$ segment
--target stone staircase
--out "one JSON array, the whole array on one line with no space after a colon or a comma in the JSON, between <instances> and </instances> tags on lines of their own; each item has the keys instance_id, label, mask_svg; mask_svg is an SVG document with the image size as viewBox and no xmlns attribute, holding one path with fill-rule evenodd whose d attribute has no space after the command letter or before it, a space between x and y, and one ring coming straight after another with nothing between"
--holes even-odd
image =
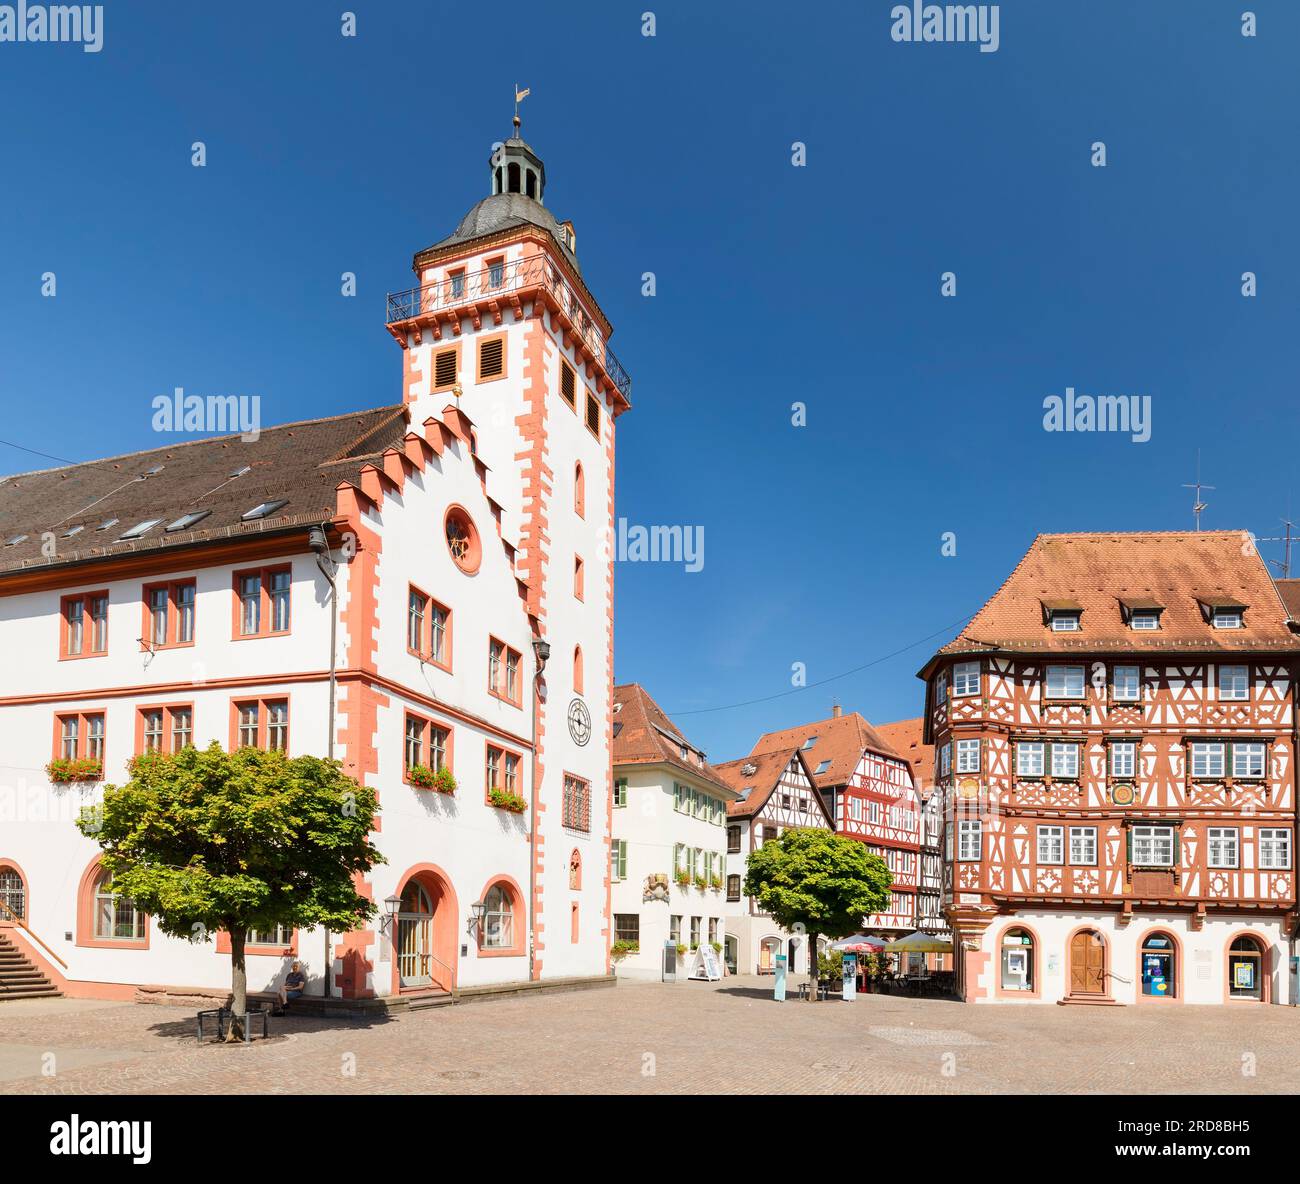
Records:
<instances>
[{"instance_id":1,"label":"stone staircase","mask_svg":"<svg viewBox=\"0 0 1300 1184\"><path fill-rule=\"evenodd\" d=\"M58 997L62 994L5 935L0 934L0 1003L11 999L49 997Z\"/></svg>"}]
</instances>

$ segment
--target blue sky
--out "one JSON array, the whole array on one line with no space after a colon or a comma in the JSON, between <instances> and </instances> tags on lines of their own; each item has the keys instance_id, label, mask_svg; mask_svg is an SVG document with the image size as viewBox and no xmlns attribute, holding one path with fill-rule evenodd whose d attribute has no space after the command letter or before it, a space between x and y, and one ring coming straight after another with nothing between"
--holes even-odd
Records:
<instances>
[{"instance_id":1,"label":"blue sky","mask_svg":"<svg viewBox=\"0 0 1300 1184\"><path fill-rule=\"evenodd\" d=\"M892 42L889 2L820 5L793 20L788 5L707 3L462 4L318 3L163 5L108 0L103 51L0 43L0 392L4 439L75 460L151 446L149 399L166 391L261 394L266 422L326 415L400 398L400 354L383 327L384 292L409 287L411 253L445 235L487 188L486 152L509 131L511 85L529 86L524 133L547 161L547 206L575 222L585 276L616 327L612 345L634 378L634 409L618 422L618 514L635 523L704 526L705 569L622 563L617 570L617 679L641 681L715 760L746 753L758 732L827 715L832 697L880 722L920 712L919 665L992 592L1038 531L1188 528L1197 448L1212 492L1203 525L1273 534L1293 495L1298 357L1300 4L1254 0L1259 36L1240 36L1241 0L1012 1L1000 5L1000 48ZM1065 390L1152 397L1152 438L1043 432L1043 399ZM796 661L813 684L874 661L858 673L778 699L713 711L789 691ZM0 470L17 471L50 463L0 445ZM339 297L340 272L357 273L358 297ZM357 13L357 38L338 35L342 9ZM1257 298L1239 295L1245 270L1259 274ZM1090 166L1091 143L1106 142L1108 167ZM206 142L208 167L190 167L193 141ZM957 274L957 297L939 295L943 271ZM641 36L643 10L657 13L657 37ZM57 273L58 297L40 297L45 271ZM807 144L807 167L791 167L792 142ZM807 427L791 426L793 402L807 404ZM656 273L657 295L641 296L642 272Z\"/></svg>"}]
</instances>

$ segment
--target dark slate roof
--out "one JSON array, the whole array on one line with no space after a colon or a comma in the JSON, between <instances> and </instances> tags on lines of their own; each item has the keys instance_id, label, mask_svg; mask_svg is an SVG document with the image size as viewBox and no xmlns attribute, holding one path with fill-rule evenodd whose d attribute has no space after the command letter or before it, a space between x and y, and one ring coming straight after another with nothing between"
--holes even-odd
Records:
<instances>
[{"instance_id":1,"label":"dark slate roof","mask_svg":"<svg viewBox=\"0 0 1300 1184\"><path fill-rule=\"evenodd\" d=\"M264 428L256 441L243 441L238 435L177 442L161 448L0 479L0 545L21 534L28 535L22 543L0 546L0 575L78 561L240 537L329 521L336 511L335 488L342 482L359 483L361 468L389 447L399 447L408 429L406 409L398 405ZM244 523L241 515L261 503L284 498L287 504L264 519ZM186 513L211 510L193 529L167 533L165 527ZM122 535L143 520L163 519L140 539L120 541ZM42 555L42 533L54 532L57 555L53 559ZM64 533L79 524L84 529L65 539ZM98 529L107 519L119 519L110 529ZM247 465L250 471L232 479L231 474Z\"/></svg>"},{"instance_id":2,"label":"dark slate roof","mask_svg":"<svg viewBox=\"0 0 1300 1184\"><path fill-rule=\"evenodd\" d=\"M559 222L546 207L534 199L518 193L501 193L486 197L470 209L452 234L417 253L417 258L429 252L458 245L508 229L527 224L538 226L551 234L567 260L577 273L581 272L577 258L565 243L560 232Z\"/></svg>"}]
</instances>

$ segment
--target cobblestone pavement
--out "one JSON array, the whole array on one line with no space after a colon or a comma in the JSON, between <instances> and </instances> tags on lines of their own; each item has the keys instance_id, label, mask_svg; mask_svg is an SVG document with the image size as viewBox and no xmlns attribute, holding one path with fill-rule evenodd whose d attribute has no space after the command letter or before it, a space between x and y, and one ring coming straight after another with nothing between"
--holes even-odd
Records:
<instances>
[{"instance_id":1,"label":"cobblestone pavement","mask_svg":"<svg viewBox=\"0 0 1300 1184\"><path fill-rule=\"evenodd\" d=\"M16 1001L0 1004L0 1093L494 1093L877 1092L881 1093L1300 1092L1300 1011L1287 1007L1146 1005L1133 1007L977 1006L869 995L851 1003L773 1002L770 979L741 978L710 984L621 983L613 988L481 1001L374 1021L293 1018L274 1021L276 1038L248 1046L197 1045L190 1009L70 1000Z\"/></svg>"}]
</instances>

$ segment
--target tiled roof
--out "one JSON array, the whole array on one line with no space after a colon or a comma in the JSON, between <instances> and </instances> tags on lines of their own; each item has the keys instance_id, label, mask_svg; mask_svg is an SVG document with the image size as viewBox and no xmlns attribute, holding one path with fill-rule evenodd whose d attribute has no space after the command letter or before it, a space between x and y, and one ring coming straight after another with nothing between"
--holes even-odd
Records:
<instances>
[{"instance_id":1,"label":"tiled roof","mask_svg":"<svg viewBox=\"0 0 1300 1184\"><path fill-rule=\"evenodd\" d=\"M1266 650L1300 650L1300 639L1286 627L1287 614L1263 560L1253 548L1245 531L1094 533L1039 535L1003 584L953 641L941 648L940 654L1002 650L1034 652L1160 651L1179 652ZM1044 603L1072 599L1082 608L1079 632L1052 632L1045 620ZM1124 608L1144 605L1163 605L1159 631L1134 633L1126 624ZM1244 629L1215 629L1207 621L1207 605L1234 604L1244 607Z\"/></svg>"},{"instance_id":2,"label":"tiled roof","mask_svg":"<svg viewBox=\"0 0 1300 1184\"><path fill-rule=\"evenodd\" d=\"M1277 579L1275 583L1284 604L1293 619L1300 622L1300 579Z\"/></svg>"},{"instance_id":3,"label":"tiled roof","mask_svg":"<svg viewBox=\"0 0 1300 1184\"><path fill-rule=\"evenodd\" d=\"M900 754L856 711L841 716L762 735L754 746L754 753L778 749L801 748L815 785L821 790L845 784L854 772L866 748L879 754L900 759ZM821 774L816 771L825 760L831 763ZM809 740L814 738L811 748L807 746Z\"/></svg>"},{"instance_id":4,"label":"tiled roof","mask_svg":"<svg viewBox=\"0 0 1300 1184\"><path fill-rule=\"evenodd\" d=\"M335 515L337 486L342 482L359 482L361 468L389 447L398 447L409 428L405 408L399 405L264 428L257 439L246 441L237 435L173 443L165 447L0 479L0 544L25 534L22 542L0 546L0 574L91 559L256 535L281 528L327 522ZM245 522L241 516L261 503L282 500L287 503L261 519ZM165 527L188 513L211 511L190 529L167 533ZM121 541L121 536L139 523L156 518L160 522L139 539ZM42 534L54 533L56 556L43 555Z\"/></svg>"},{"instance_id":5,"label":"tiled roof","mask_svg":"<svg viewBox=\"0 0 1300 1184\"><path fill-rule=\"evenodd\" d=\"M934 785L934 746L923 742L923 717L876 725L876 731L910 764L914 783L920 789Z\"/></svg>"},{"instance_id":6,"label":"tiled roof","mask_svg":"<svg viewBox=\"0 0 1300 1184\"><path fill-rule=\"evenodd\" d=\"M767 751L724 763L716 767L720 777L740 796L740 800L727 803L728 817L747 817L761 810L778 784L797 749L793 746Z\"/></svg>"},{"instance_id":7,"label":"tiled roof","mask_svg":"<svg viewBox=\"0 0 1300 1184\"><path fill-rule=\"evenodd\" d=\"M665 764L688 773L694 778L729 794L732 788L713 765L709 764L700 750L690 743L649 694L638 683L614 687L614 724L613 763L615 767L634 765ZM681 755L682 746L688 751L685 760Z\"/></svg>"}]
</instances>

